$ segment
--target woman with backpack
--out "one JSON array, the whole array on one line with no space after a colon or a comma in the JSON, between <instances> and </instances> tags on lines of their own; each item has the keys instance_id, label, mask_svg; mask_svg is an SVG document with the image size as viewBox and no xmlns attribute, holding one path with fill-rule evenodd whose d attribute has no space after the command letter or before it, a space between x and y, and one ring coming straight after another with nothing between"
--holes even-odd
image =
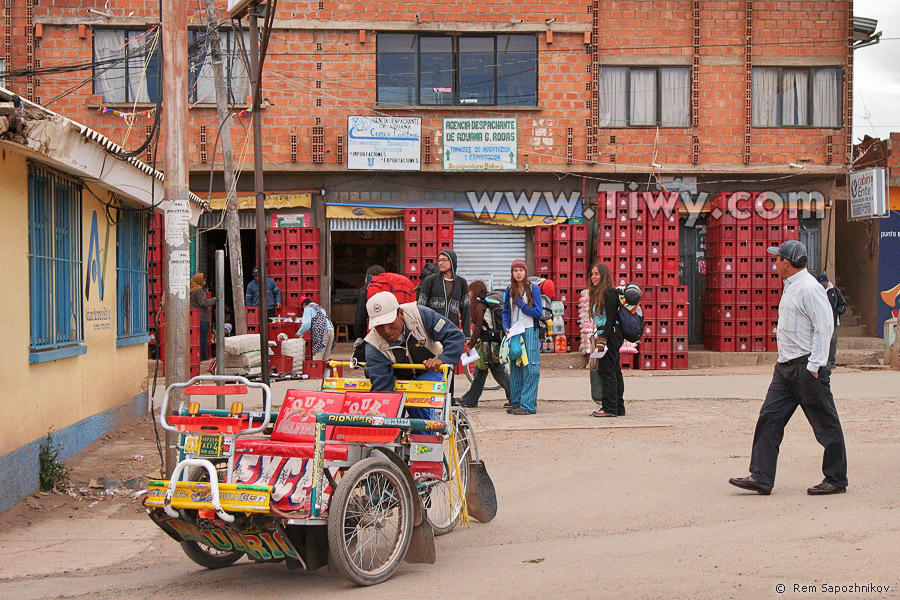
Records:
<instances>
[{"instance_id":1,"label":"woman with backpack","mask_svg":"<svg viewBox=\"0 0 900 600\"><path fill-rule=\"evenodd\" d=\"M615 417L625 415L624 398L624 383L619 354L624 339L616 326L619 302L618 293L614 286L609 268L605 263L597 263L592 266L590 273L590 284L588 289L589 305L589 313L592 317L597 330L595 334L596 348L602 355L597 361L596 374L591 372L591 395L595 402L600 398L601 408L590 413L595 417Z\"/></svg>"},{"instance_id":2,"label":"woman with backpack","mask_svg":"<svg viewBox=\"0 0 900 600\"><path fill-rule=\"evenodd\" d=\"M504 334L502 322L502 301L488 296L488 291L484 282L480 280L469 283L472 331L472 343L479 356L475 363L475 369L472 383L468 392L462 396L459 405L468 408L477 407L489 370L506 394L507 404L510 399L510 386L509 375L504 366L499 361L499 348Z\"/></svg>"},{"instance_id":3,"label":"woman with backpack","mask_svg":"<svg viewBox=\"0 0 900 600\"><path fill-rule=\"evenodd\" d=\"M538 329L538 321L543 315L540 288L527 280L527 268L524 261L517 259L511 264L511 283L504 293L502 319L505 334L516 324L521 324L525 332L519 336L514 336L510 343L509 363L510 367L510 389L511 405L506 412L515 415L528 415L537 413L537 394L540 375L540 350L541 342ZM513 350L522 341L520 353Z\"/></svg>"}]
</instances>

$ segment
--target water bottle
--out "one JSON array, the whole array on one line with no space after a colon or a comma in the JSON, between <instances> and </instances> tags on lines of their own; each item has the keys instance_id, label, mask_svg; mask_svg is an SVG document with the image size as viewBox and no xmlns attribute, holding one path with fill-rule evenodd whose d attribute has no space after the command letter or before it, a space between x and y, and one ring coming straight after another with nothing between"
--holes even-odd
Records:
<instances>
[{"instance_id":1,"label":"water bottle","mask_svg":"<svg viewBox=\"0 0 900 600\"><path fill-rule=\"evenodd\" d=\"M565 331L565 323L562 314L558 314L553 317L553 323L552 321L553 329L553 334L556 336L564 335Z\"/></svg>"}]
</instances>

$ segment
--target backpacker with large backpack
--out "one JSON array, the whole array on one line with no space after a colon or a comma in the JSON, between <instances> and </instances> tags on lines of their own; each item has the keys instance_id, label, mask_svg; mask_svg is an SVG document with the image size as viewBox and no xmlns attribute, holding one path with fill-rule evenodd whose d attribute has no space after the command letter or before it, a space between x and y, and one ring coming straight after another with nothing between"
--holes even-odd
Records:
<instances>
[{"instance_id":1,"label":"backpacker with large backpack","mask_svg":"<svg viewBox=\"0 0 900 600\"><path fill-rule=\"evenodd\" d=\"M377 293L384 291L390 292L394 294L400 304L416 302L416 297L415 286L410 279L401 274L386 272L372 277L367 289L366 298L369 299Z\"/></svg>"},{"instance_id":2,"label":"backpacker with large backpack","mask_svg":"<svg viewBox=\"0 0 900 600\"><path fill-rule=\"evenodd\" d=\"M492 343L501 343L504 336L502 319L503 303L503 292L495 291L489 293L483 298L476 298L476 301L481 302L486 305L480 338L481 342Z\"/></svg>"}]
</instances>

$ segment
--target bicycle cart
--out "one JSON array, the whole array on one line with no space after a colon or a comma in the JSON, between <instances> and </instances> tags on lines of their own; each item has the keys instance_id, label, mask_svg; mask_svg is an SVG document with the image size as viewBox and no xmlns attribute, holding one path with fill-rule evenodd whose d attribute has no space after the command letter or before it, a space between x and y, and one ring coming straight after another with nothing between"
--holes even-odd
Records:
<instances>
[{"instance_id":1,"label":"bicycle cart","mask_svg":"<svg viewBox=\"0 0 900 600\"><path fill-rule=\"evenodd\" d=\"M450 410L448 396L433 420L402 417L405 404L420 402L418 381L398 381L394 393L372 393L364 389L368 380L342 379L341 389L312 391L288 390L278 415L271 412L271 390L264 384L251 382L242 377L200 376L166 389L159 422L165 429L178 433L180 459L169 480L151 481L144 503L152 520L181 545L190 559L207 568L227 567L245 555L257 562L285 562L289 568L316 569L330 563L357 585L373 585L388 579L403 561L435 563L434 532L447 532L464 516L467 498L471 515L486 522L496 514L496 497L483 465L478 459L471 427L463 412ZM176 414L168 414L171 391L181 389L187 399L201 395L245 396L256 389L262 395L263 411L245 411L241 401L234 402L228 410L201 409L196 401L183 402ZM481 483L472 484L473 463ZM444 384L450 375L444 370Z\"/></svg>"}]
</instances>

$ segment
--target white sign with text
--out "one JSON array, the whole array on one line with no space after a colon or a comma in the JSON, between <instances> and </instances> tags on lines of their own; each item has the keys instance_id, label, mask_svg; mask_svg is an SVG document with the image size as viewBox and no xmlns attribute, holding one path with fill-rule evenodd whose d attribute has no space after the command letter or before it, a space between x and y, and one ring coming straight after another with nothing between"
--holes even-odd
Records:
<instances>
[{"instance_id":1,"label":"white sign with text","mask_svg":"<svg viewBox=\"0 0 900 600\"><path fill-rule=\"evenodd\" d=\"M348 142L347 163L348 169L369 170L419 170L421 165L421 117L384 117L350 116L348 120Z\"/></svg>"},{"instance_id":2,"label":"white sign with text","mask_svg":"<svg viewBox=\"0 0 900 600\"><path fill-rule=\"evenodd\" d=\"M480 171L517 170L517 118L444 118L443 123L443 170L475 170Z\"/></svg>"}]
</instances>

